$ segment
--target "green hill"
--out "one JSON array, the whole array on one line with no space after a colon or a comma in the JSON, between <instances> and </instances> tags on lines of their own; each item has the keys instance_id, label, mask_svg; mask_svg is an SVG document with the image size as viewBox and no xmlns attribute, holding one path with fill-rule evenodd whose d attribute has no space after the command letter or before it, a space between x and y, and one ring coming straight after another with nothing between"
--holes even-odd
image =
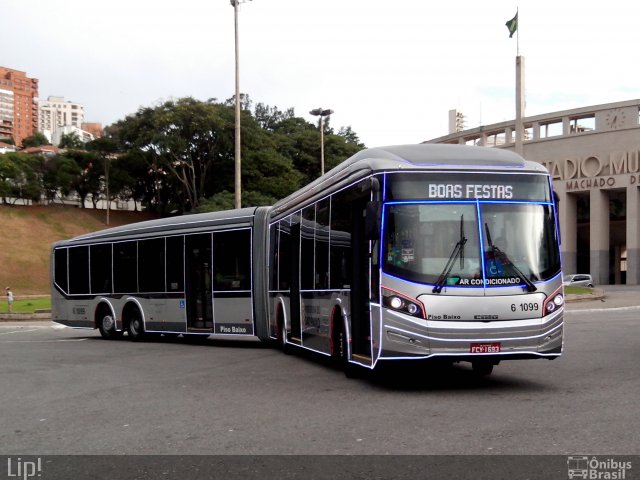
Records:
<instances>
[{"instance_id":1,"label":"green hill","mask_svg":"<svg viewBox=\"0 0 640 480\"><path fill-rule=\"evenodd\" d=\"M0 205L0 286L3 295L5 286L10 286L16 296L36 294L50 294L49 269L49 251L52 243L59 240L66 239L85 233L134 222L155 218L152 214L138 212L122 211L110 211L110 225L106 225L106 214L104 210L85 209L61 206L14 206Z\"/></svg>"}]
</instances>

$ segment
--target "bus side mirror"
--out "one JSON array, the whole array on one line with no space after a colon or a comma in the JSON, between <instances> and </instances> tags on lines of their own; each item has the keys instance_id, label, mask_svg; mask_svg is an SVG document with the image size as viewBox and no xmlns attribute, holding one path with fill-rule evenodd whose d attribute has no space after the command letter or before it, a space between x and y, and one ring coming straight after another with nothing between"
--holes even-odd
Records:
<instances>
[{"instance_id":1,"label":"bus side mirror","mask_svg":"<svg viewBox=\"0 0 640 480\"><path fill-rule=\"evenodd\" d=\"M371 201L366 204L365 221L365 235L367 240L377 240L380 238L381 222L381 202Z\"/></svg>"}]
</instances>

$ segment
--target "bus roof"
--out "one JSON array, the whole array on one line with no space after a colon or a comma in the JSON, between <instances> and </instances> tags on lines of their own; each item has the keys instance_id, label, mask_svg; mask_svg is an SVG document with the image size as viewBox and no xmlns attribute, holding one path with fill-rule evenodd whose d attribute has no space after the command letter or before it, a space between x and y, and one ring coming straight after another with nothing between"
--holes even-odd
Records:
<instances>
[{"instance_id":1,"label":"bus roof","mask_svg":"<svg viewBox=\"0 0 640 480\"><path fill-rule=\"evenodd\" d=\"M511 151L495 148L445 144L410 144L368 148L360 151L308 185L274 204L272 213L277 216L300 203L305 203L313 198L326 192L328 188L378 172L384 171L415 170L433 171L438 170L471 170L494 171L517 170L523 172L548 173L544 166L535 162L528 161Z\"/></svg>"},{"instance_id":2,"label":"bus roof","mask_svg":"<svg viewBox=\"0 0 640 480\"><path fill-rule=\"evenodd\" d=\"M362 160L370 160L373 170L399 169L397 168L416 167L439 168L443 167L486 168L519 168L532 167L540 164L525 161L522 157L510 151L502 149L462 145L440 144L414 144L410 145L398 145L365 149L352 156L348 161L354 162Z\"/></svg>"},{"instance_id":3,"label":"bus roof","mask_svg":"<svg viewBox=\"0 0 640 480\"><path fill-rule=\"evenodd\" d=\"M199 230L209 231L218 227L234 226L232 227L252 226L254 217L257 207L250 207L241 209L185 215L138 222L116 227L101 230L76 237L69 240L57 242L54 246L88 243L95 243L103 241L110 241L132 237L141 237L165 234L178 234L188 229L191 233L195 233Z\"/></svg>"},{"instance_id":4,"label":"bus roof","mask_svg":"<svg viewBox=\"0 0 640 480\"><path fill-rule=\"evenodd\" d=\"M328 188L347 183L380 171L419 170L504 170L516 169L529 172L548 173L541 164L525 160L520 156L510 151L494 148L444 144L413 144L371 148L360 151L308 185L274 204L271 215L277 216L294 205L307 202L312 198L326 193ZM98 231L56 243L55 246L110 241L135 237L143 237L164 234L177 234L186 230L192 233L216 228L251 226L257 207L180 216L140 222Z\"/></svg>"}]
</instances>

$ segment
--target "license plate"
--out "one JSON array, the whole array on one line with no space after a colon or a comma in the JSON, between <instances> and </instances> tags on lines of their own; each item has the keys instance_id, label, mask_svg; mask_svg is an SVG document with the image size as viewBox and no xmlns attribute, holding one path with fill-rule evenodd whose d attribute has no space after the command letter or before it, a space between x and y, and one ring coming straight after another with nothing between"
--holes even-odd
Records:
<instances>
[{"instance_id":1,"label":"license plate","mask_svg":"<svg viewBox=\"0 0 640 480\"><path fill-rule=\"evenodd\" d=\"M470 353L500 353L501 349L501 343L470 343Z\"/></svg>"}]
</instances>

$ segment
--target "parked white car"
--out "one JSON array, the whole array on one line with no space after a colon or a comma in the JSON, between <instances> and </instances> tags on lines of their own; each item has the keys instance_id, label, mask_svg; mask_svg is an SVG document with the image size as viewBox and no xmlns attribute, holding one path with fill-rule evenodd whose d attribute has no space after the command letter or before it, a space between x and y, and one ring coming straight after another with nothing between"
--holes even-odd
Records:
<instances>
[{"instance_id":1,"label":"parked white car","mask_svg":"<svg viewBox=\"0 0 640 480\"><path fill-rule=\"evenodd\" d=\"M572 286L593 288L594 287L593 283L592 276L588 274L574 274L570 275L565 275L563 278L563 286Z\"/></svg>"}]
</instances>

